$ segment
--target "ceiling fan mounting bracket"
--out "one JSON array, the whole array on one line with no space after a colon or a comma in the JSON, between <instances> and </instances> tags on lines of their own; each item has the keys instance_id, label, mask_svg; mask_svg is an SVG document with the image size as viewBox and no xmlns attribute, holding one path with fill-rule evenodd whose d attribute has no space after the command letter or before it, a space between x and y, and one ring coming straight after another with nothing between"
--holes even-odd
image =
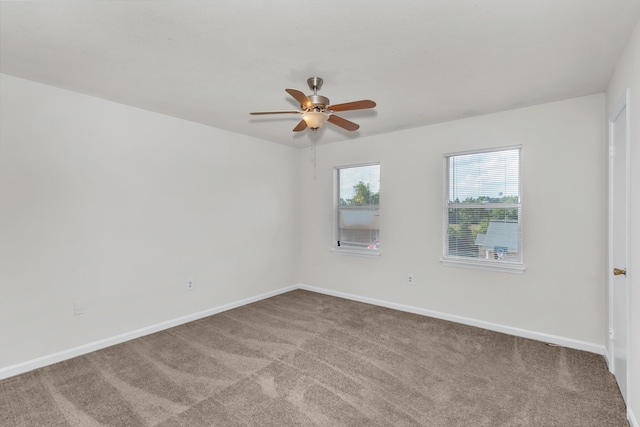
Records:
<instances>
[{"instance_id":1,"label":"ceiling fan mounting bracket","mask_svg":"<svg viewBox=\"0 0 640 427\"><path fill-rule=\"evenodd\" d=\"M320 90L323 84L323 79L319 77L309 77L307 81L309 87L314 93L315 94L317 90Z\"/></svg>"}]
</instances>

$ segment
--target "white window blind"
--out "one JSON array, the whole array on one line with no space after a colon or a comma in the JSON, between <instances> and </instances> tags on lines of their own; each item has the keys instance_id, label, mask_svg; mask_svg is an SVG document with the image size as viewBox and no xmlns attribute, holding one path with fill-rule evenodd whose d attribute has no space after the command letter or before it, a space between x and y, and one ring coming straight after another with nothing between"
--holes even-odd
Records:
<instances>
[{"instance_id":1,"label":"white window blind","mask_svg":"<svg viewBox=\"0 0 640 427\"><path fill-rule=\"evenodd\" d=\"M335 168L336 191L335 249L339 251L360 251L364 253L373 255L379 253L380 245L379 235L380 231L380 164L367 164L344 167Z\"/></svg>"},{"instance_id":2,"label":"white window blind","mask_svg":"<svg viewBox=\"0 0 640 427\"><path fill-rule=\"evenodd\" d=\"M480 265L522 265L522 220L520 162L521 147L508 147L502 148L445 155L444 230L443 260L471 262Z\"/></svg>"}]
</instances>

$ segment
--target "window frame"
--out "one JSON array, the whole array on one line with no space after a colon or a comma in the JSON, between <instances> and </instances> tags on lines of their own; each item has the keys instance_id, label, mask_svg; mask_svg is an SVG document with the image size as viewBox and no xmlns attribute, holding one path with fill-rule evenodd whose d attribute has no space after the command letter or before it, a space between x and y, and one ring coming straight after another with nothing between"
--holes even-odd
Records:
<instances>
[{"instance_id":1,"label":"window frame","mask_svg":"<svg viewBox=\"0 0 640 427\"><path fill-rule=\"evenodd\" d=\"M523 239L523 226L522 163L522 145L505 146L448 153L443 154L443 221L442 256L440 260L443 265L484 270L515 273L523 274L526 269L524 262ZM462 207L469 208L476 206L484 208L518 209L518 244L519 260L515 261L493 260L460 256L448 255L449 243L449 210L453 207ZM452 157L476 154L490 153L511 150L518 150L518 184L519 202L503 203L484 203L480 204L460 203L449 203L451 186L450 179L450 164L449 159Z\"/></svg>"},{"instance_id":2,"label":"window frame","mask_svg":"<svg viewBox=\"0 0 640 427\"><path fill-rule=\"evenodd\" d=\"M356 256L376 258L380 257L381 253L379 248L372 249L364 248L361 249L353 246L339 246L338 243L340 236L340 231L339 227L340 219L340 170L360 167L373 166L377 166L381 169L381 161L375 161L373 162L361 163L336 166L333 169L333 184L334 188L333 195L333 245L331 249L332 252L338 254ZM379 200L378 215L380 215L381 209Z\"/></svg>"}]
</instances>

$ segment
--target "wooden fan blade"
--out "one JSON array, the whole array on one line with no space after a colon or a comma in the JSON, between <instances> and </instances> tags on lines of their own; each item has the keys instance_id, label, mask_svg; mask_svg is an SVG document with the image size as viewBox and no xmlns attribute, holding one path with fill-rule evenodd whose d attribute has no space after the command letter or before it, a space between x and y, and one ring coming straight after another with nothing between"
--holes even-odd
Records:
<instances>
[{"instance_id":1,"label":"wooden fan blade","mask_svg":"<svg viewBox=\"0 0 640 427\"><path fill-rule=\"evenodd\" d=\"M288 93L300 103L301 107L305 108L309 108L313 106L313 104L311 100L302 92L298 90L294 89L286 89L287 94Z\"/></svg>"},{"instance_id":2,"label":"wooden fan blade","mask_svg":"<svg viewBox=\"0 0 640 427\"><path fill-rule=\"evenodd\" d=\"M334 115L330 115L327 121L332 123L349 131L354 131L358 129L359 129L359 125L355 123L338 116Z\"/></svg>"},{"instance_id":3,"label":"wooden fan blade","mask_svg":"<svg viewBox=\"0 0 640 427\"><path fill-rule=\"evenodd\" d=\"M307 123L303 120L301 120L298 124L293 130L293 132L299 132L307 128Z\"/></svg>"},{"instance_id":4,"label":"wooden fan blade","mask_svg":"<svg viewBox=\"0 0 640 427\"><path fill-rule=\"evenodd\" d=\"M333 105L326 107L327 110L338 111L343 111L364 109L373 108L376 106L376 102L369 100L361 100L352 102Z\"/></svg>"},{"instance_id":5,"label":"wooden fan blade","mask_svg":"<svg viewBox=\"0 0 640 427\"><path fill-rule=\"evenodd\" d=\"M299 114L302 112L298 111L272 111L268 112L251 112L250 115L258 115L277 114Z\"/></svg>"}]
</instances>

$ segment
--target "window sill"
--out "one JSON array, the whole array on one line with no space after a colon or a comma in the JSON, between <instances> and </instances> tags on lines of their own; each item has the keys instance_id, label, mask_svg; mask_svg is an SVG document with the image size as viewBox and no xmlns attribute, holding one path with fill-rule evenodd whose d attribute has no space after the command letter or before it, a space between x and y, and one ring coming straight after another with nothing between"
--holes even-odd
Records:
<instances>
[{"instance_id":1,"label":"window sill","mask_svg":"<svg viewBox=\"0 0 640 427\"><path fill-rule=\"evenodd\" d=\"M441 258L441 263L446 266L485 270L491 271L506 272L510 273L523 274L526 268L523 264L501 262L483 261L477 261L448 258Z\"/></svg>"},{"instance_id":2,"label":"window sill","mask_svg":"<svg viewBox=\"0 0 640 427\"><path fill-rule=\"evenodd\" d=\"M372 249L363 249L349 248L349 249L342 247L338 248L334 246L331 250L334 254L365 257L372 258L380 258L380 250Z\"/></svg>"}]
</instances>

